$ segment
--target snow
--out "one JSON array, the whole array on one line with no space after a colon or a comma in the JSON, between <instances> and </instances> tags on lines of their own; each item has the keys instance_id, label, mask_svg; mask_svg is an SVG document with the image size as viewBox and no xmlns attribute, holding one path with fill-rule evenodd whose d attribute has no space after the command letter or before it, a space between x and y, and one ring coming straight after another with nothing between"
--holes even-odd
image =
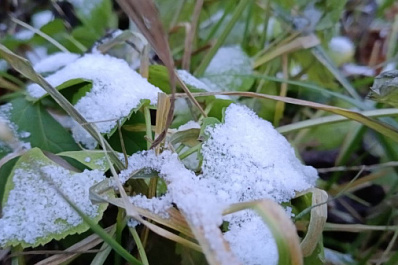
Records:
<instances>
[{"instance_id":1,"label":"snow","mask_svg":"<svg viewBox=\"0 0 398 265\"><path fill-rule=\"evenodd\" d=\"M134 154L129 159L129 168L121 172L119 177L124 183L134 171L141 169L151 169L159 172L159 176L165 179L168 188L167 195L187 217L188 221L203 230L205 235L212 243L212 247L219 255L220 264L229 264L231 257L224 251L222 242L216 235L220 232L219 227L223 220L229 222L229 230L224 234L233 253L236 254L242 264L278 264L278 253L276 244L271 233L261 218L251 210L246 210L221 217L222 210L229 204L267 198L279 203L290 201L296 193L314 186L318 174L314 168L303 165L296 157L293 149L286 139L274 129L269 122L261 119L252 111L248 107L232 104L225 110L225 122L206 129L209 138L203 143L201 151L203 158L202 170L204 174L197 176L183 166L176 155L167 150L157 156L152 150ZM156 201L139 195L130 199L137 205L145 205L146 210L154 208L158 212L165 212L170 206L170 201L159 206ZM291 208L287 208L287 216L291 217Z\"/></svg>"},{"instance_id":2,"label":"snow","mask_svg":"<svg viewBox=\"0 0 398 265\"><path fill-rule=\"evenodd\" d=\"M159 215L160 217L167 218L169 217L169 215L166 211L172 207L172 201L170 195L171 194L167 194L161 197L156 197L149 199L146 196L142 195L138 195L131 197L130 198L130 202L134 205L150 211L155 214Z\"/></svg>"},{"instance_id":3,"label":"snow","mask_svg":"<svg viewBox=\"0 0 398 265\"><path fill-rule=\"evenodd\" d=\"M221 239L216 236L220 232L219 227L223 221L221 216L224 204L218 202L213 194L209 193L208 189L197 177L193 172L185 168L183 164L178 159L177 154L166 151L157 156L153 150L133 154L129 159L128 168L120 173L119 177L122 182L126 181L132 172L144 168L155 170L159 172L159 176L166 181L168 190L165 196L169 196L172 202L176 204L180 211L184 213L188 221L202 230L207 238L211 239L213 249L217 250L218 257L222 264L230 264L231 259L225 251L225 247ZM131 199L136 203L143 200L143 203L147 204L149 200L144 197L138 197ZM162 212L166 211L172 204L162 204L164 208L156 210Z\"/></svg>"},{"instance_id":4,"label":"snow","mask_svg":"<svg viewBox=\"0 0 398 265\"><path fill-rule=\"evenodd\" d=\"M51 165L47 165L43 166L41 162L32 161L33 164L26 165L15 170L13 177L13 183L14 187L9 194L8 199L3 208L3 215L0 221L0 246L10 241L23 241L29 244L33 244L40 238L61 233L66 229L79 225L84 221L78 214L61 196L41 174L46 176L78 207L87 215L92 218L98 215L98 206L92 204L89 198L89 188L96 183L104 179L102 172L95 170L91 171L85 170L84 172L71 175L69 171L59 166Z\"/></svg>"},{"instance_id":5,"label":"snow","mask_svg":"<svg viewBox=\"0 0 398 265\"><path fill-rule=\"evenodd\" d=\"M275 130L270 123L259 118L256 114L246 107L232 104L225 110L225 122L206 129L210 137L202 146L203 163L202 167L203 173L202 178L208 180L208 186L212 194L216 194L219 201L230 203L243 202L266 198L271 199L279 203L288 201L295 196L295 191L302 191L313 186L317 178L317 173L314 168L302 165L296 157L293 149L284 137ZM278 258L276 250L276 245L270 233L261 222L261 220L257 215L245 211L226 216L225 220L230 222L230 230L225 234L233 250L244 264L261 264L265 261L269 264L277 264ZM269 248L270 252L264 250ZM254 231L248 234L250 230Z\"/></svg>"},{"instance_id":6,"label":"snow","mask_svg":"<svg viewBox=\"0 0 398 265\"><path fill-rule=\"evenodd\" d=\"M43 73L54 72L58 70L62 67L75 61L79 58L79 55L77 54L66 52L59 52L51 55L38 62L34 65L34 69L39 73Z\"/></svg>"},{"instance_id":7,"label":"snow","mask_svg":"<svg viewBox=\"0 0 398 265\"><path fill-rule=\"evenodd\" d=\"M29 40L34 36L34 32L30 30L26 29L22 29L20 30L13 35L14 38L18 40L25 41Z\"/></svg>"},{"instance_id":8,"label":"snow","mask_svg":"<svg viewBox=\"0 0 398 265\"><path fill-rule=\"evenodd\" d=\"M230 203L267 198L271 199L279 203L288 201L295 196L295 192L304 190L314 185L318 175L314 168L307 166L303 166L295 156L294 150L285 138L275 130L269 122L261 119L252 111L246 107L235 104L231 104L225 111L225 122L207 130L210 137L202 146L203 164L203 177L212 181L212 189ZM232 181L233 185L223 185Z\"/></svg>"},{"instance_id":9,"label":"snow","mask_svg":"<svg viewBox=\"0 0 398 265\"><path fill-rule=\"evenodd\" d=\"M49 10L47 10L33 14L31 19L33 27L38 29L50 22L54 19L54 17L53 13Z\"/></svg>"},{"instance_id":10,"label":"snow","mask_svg":"<svg viewBox=\"0 0 398 265\"><path fill-rule=\"evenodd\" d=\"M188 122L178 127L177 131L183 131L191 129L200 129L200 125L195 121L188 121Z\"/></svg>"},{"instance_id":11,"label":"snow","mask_svg":"<svg viewBox=\"0 0 398 265\"><path fill-rule=\"evenodd\" d=\"M331 49L333 51L341 53L351 53L354 49L355 48L354 45L350 39L346 37L342 36L336 36L332 38L329 43L329 49Z\"/></svg>"},{"instance_id":12,"label":"snow","mask_svg":"<svg viewBox=\"0 0 398 265\"><path fill-rule=\"evenodd\" d=\"M68 0L68 2L69 2L85 16L89 16L93 10L95 8L100 5L101 5L102 0Z\"/></svg>"},{"instance_id":13,"label":"snow","mask_svg":"<svg viewBox=\"0 0 398 265\"><path fill-rule=\"evenodd\" d=\"M177 70L178 75L181 79L186 85L192 86L198 89L201 89L206 91L210 91L210 88L205 83L198 79L187 71L185 70Z\"/></svg>"},{"instance_id":14,"label":"snow","mask_svg":"<svg viewBox=\"0 0 398 265\"><path fill-rule=\"evenodd\" d=\"M25 53L26 58L34 65L48 56L47 49L46 47L36 47L32 49L34 50L30 50Z\"/></svg>"},{"instance_id":15,"label":"snow","mask_svg":"<svg viewBox=\"0 0 398 265\"><path fill-rule=\"evenodd\" d=\"M7 71L8 67L8 65L7 61L6 61L2 59L0 59L0 71Z\"/></svg>"},{"instance_id":16,"label":"snow","mask_svg":"<svg viewBox=\"0 0 398 265\"><path fill-rule=\"evenodd\" d=\"M47 77L46 80L53 86L57 86L69 80L79 78L92 80L93 85L91 90L75 104L75 108L90 122L95 122L101 133L109 133L117 124L117 120L127 117L133 108L137 107L142 99L149 99L151 104L156 104L158 95L161 91L150 83L129 67L125 61L108 55L96 54L87 54ZM76 121L72 129L73 136L76 141L80 142L90 149L95 148L96 142ZM32 84L27 87L28 92L32 97L39 98L46 93L38 84Z\"/></svg>"}]
</instances>

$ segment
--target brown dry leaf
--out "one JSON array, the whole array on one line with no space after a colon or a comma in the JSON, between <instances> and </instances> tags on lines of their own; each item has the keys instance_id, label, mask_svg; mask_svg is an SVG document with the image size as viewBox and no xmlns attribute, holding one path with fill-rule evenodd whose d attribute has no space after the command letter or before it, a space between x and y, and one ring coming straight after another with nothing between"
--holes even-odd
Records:
<instances>
[{"instance_id":1,"label":"brown dry leaf","mask_svg":"<svg viewBox=\"0 0 398 265\"><path fill-rule=\"evenodd\" d=\"M165 138L167 130L173 120L175 92L175 85L176 79L174 69L174 62L170 50L168 40L159 17L158 12L152 0L117 0L117 1L126 14L131 18L153 48L163 63L164 63L168 70L170 78L170 85L172 90L172 94L170 99L171 103L167 118L167 125L165 129L152 144L151 148L155 147Z\"/></svg>"}]
</instances>

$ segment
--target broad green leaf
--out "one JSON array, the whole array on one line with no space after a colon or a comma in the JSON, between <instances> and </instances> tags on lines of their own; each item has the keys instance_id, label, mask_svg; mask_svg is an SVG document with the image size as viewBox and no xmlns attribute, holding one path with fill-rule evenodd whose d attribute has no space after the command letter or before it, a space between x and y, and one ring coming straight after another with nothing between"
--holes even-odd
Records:
<instances>
[{"instance_id":1,"label":"broad green leaf","mask_svg":"<svg viewBox=\"0 0 398 265\"><path fill-rule=\"evenodd\" d=\"M72 105L76 104L78 100L91 90L92 86L92 81L86 79L80 78L74 78L76 79L71 79L57 86L56 89L61 92L61 93ZM31 100L35 102L40 100L50 95L47 92L46 94L39 98L31 98L31 96L27 95L28 100Z\"/></svg>"},{"instance_id":2,"label":"broad green leaf","mask_svg":"<svg viewBox=\"0 0 398 265\"><path fill-rule=\"evenodd\" d=\"M17 98L9 102L12 104L12 108L9 119L17 126L19 132L26 132L30 133L29 137L22 139L25 141L29 141L32 147L38 147L44 150L54 153L65 151L79 150L80 149L68 131L59 124L44 108L39 102L34 104L22 98Z\"/></svg>"},{"instance_id":3,"label":"broad green leaf","mask_svg":"<svg viewBox=\"0 0 398 265\"><path fill-rule=\"evenodd\" d=\"M73 151L63 152L56 154L59 156L72 158L72 159L76 160L91 169L96 169L104 172L108 170L109 169L109 165L107 161L103 150L83 150L81 151Z\"/></svg>"},{"instance_id":4,"label":"broad green leaf","mask_svg":"<svg viewBox=\"0 0 398 265\"><path fill-rule=\"evenodd\" d=\"M161 65L150 65L149 67L149 71L148 82L157 87L167 94L170 94L171 92L168 71L166 67Z\"/></svg>"},{"instance_id":5,"label":"broad green leaf","mask_svg":"<svg viewBox=\"0 0 398 265\"><path fill-rule=\"evenodd\" d=\"M117 18L116 14L112 12L112 0L101 0L97 1L87 0L75 2L75 7L77 11L78 18L82 21L86 31L95 34L99 38L105 34L108 29L117 27Z\"/></svg>"},{"instance_id":6,"label":"broad green leaf","mask_svg":"<svg viewBox=\"0 0 398 265\"><path fill-rule=\"evenodd\" d=\"M129 119L124 123L121 129L122 136L122 140L125 146L127 154L130 155L138 151L145 150L147 147L147 142L145 138L146 134L145 131L138 131L130 130L129 127L136 124L145 124L145 119L144 114L140 112L136 112L135 114L131 115ZM111 146L118 152L123 152L121 141L118 130L116 127L116 131L110 137L108 141Z\"/></svg>"},{"instance_id":7,"label":"broad green leaf","mask_svg":"<svg viewBox=\"0 0 398 265\"><path fill-rule=\"evenodd\" d=\"M130 111L129 115L120 120L120 125L124 125L132 116L132 115L136 114L138 115L136 116L141 116L141 114L137 114L142 107L150 105L150 100L146 99L141 99L139 104L134 108ZM108 138L112 136L117 130L118 129L118 125L116 125L110 132L106 134ZM135 121L135 119L132 119L132 121ZM145 118L144 121L145 123Z\"/></svg>"},{"instance_id":8,"label":"broad green leaf","mask_svg":"<svg viewBox=\"0 0 398 265\"><path fill-rule=\"evenodd\" d=\"M0 243L1 247L21 245L23 247L28 247L42 245L54 239L59 240L69 235L86 231L89 227L65 201L58 193L63 192L70 200L84 211L86 215L90 216L91 221L95 223L100 220L107 204L93 206L89 199L89 187L105 178L101 171L85 171L81 173L72 172L60 166L45 156L39 148L32 148L19 158L8 177L2 202L3 210L3 216L0 220ZM58 190L54 189L55 184Z\"/></svg>"},{"instance_id":9,"label":"broad green leaf","mask_svg":"<svg viewBox=\"0 0 398 265\"><path fill-rule=\"evenodd\" d=\"M203 119L200 131L199 138L200 140L204 140L208 138L208 136L206 132L206 128L209 126L213 126L220 123L220 121L216 118L212 117L208 117L204 119Z\"/></svg>"},{"instance_id":10,"label":"broad green leaf","mask_svg":"<svg viewBox=\"0 0 398 265\"><path fill-rule=\"evenodd\" d=\"M213 117L219 120L222 120L223 116L223 110L229 106L230 104L234 102L234 101L227 99L222 99L216 98L209 104L213 104L213 105L209 113L208 112L208 117Z\"/></svg>"},{"instance_id":11,"label":"broad green leaf","mask_svg":"<svg viewBox=\"0 0 398 265\"><path fill-rule=\"evenodd\" d=\"M17 158L12 159L0 167L0 206L3 199L5 192L5 188L9 175L15 164L19 158L15 157Z\"/></svg>"}]
</instances>

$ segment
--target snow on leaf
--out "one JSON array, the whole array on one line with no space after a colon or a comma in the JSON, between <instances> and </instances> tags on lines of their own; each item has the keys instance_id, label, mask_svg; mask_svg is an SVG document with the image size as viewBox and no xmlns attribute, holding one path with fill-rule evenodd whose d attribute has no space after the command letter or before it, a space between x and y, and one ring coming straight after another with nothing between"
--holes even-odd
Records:
<instances>
[{"instance_id":1,"label":"snow on leaf","mask_svg":"<svg viewBox=\"0 0 398 265\"><path fill-rule=\"evenodd\" d=\"M90 171L86 170L81 173L72 172L56 164L49 159L37 148L33 148L25 153L16 163L8 178L2 203L3 212L0 221L0 247L21 245L23 247L36 246L47 243L53 239L59 240L69 235L86 231L89 227L73 209L52 186L51 182L87 215L95 221L99 221L107 204L93 205L89 199L89 188L105 178L101 171L96 170Z\"/></svg>"},{"instance_id":2,"label":"snow on leaf","mask_svg":"<svg viewBox=\"0 0 398 265\"><path fill-rule=\"evenodd\" d=\"M59 52L51 55L40 61L35 64L34 65L34 70L39 73L41 74L54 72L67 65L77 60L79 56L78 54L66 52Z\"/></svg>"},{"instance_id":3,"label":"snow on leaf","mask_svg":"<svg viewBox=\"0 0 398 265\"><path fill-rule=\"evenodd\" d=\"M130 115L132 110L142 104L142 100L148 99L152 105L157 103L157 94L161 91L149 83L142 77L128 66L125 61L107 55L95 54L87 54L53 74L45 78L52 86L57 86L69 80L79 78L92 80L93 86L91 90L75 104L75 108L90 122L95 122L101 133L108 133L113 132L117 124L117 120L124 119ZM72 130L75 140L82 143L91 149L96 146L96 142L81 126L76 123ZM37 98L42 96L46 93L40 86L33 84L27 88L30 95Z\"/></svg>"},{"instance_id":4,"label":"snow on leaf","mask_svg":"<svg viewBox=\"0 0 398 265\"><path fill-rule=\"evenodd\" d=\"M279 203L288 201L295 196L295 191L302 191L313 186L317 176L316 170L311 167L304 166L295 156L293 149L284 137L277 132L269 122L261 119L247 107L231 104L225 111L224 123L208 127L206 131L209 137L202 146L203 163L202 167L203 173L202 178L208 180L208 186L212 194L216 194L219 201L230 203L245 202L260 199L267 198ZM270 232L259 216L252 212L246 210L226 216L225 220L230 223L229 231L224 234L230 244L231 248L238 256L244 264L264 264L265 259L270 264L277 264L278 260L277 248Z\"/></svg>"},{"instance_id":5,"label":"snow on leaf","mask_svg":"<svg viewBox=\"0 0 398 265\"><path fill-rule=\"evenodd\" d=\"M252 74L252 64L251 60L239 46L231 46L229 47L221 47L217 52L207 68L203 76L200 80L211 89L207 91L247 91L251 86L254 80L251 78L240 76L238 75L248 75Z\"/></svg>"}]
</instances>

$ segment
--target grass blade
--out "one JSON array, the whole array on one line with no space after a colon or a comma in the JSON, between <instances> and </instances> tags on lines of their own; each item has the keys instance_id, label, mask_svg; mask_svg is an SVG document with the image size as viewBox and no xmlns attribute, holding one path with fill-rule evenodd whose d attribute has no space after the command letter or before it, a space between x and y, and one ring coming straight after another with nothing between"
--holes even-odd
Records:
<instances>
[{"instance_id":1,"label":"grass blade","mask_svg":"<svg viewBox=\"0 0 398 265\"><path fill-rule=\"evenodd\" d=\"M398 142L398 130L392 126L388 124L369 118L358 112L353 111L341 108L303 100L293 98L276 96L272 95L256 93L252 92L208 92L206 93L192 93L196 97L202 96L225 95L230 95L246 97L262 98L267 99L275 100L296 105L304 106L326 111L343 116L351 120L355 120L384 135L389 137L394 141ZM185 95L177 94L178 97L185 97Z\"/></svg>"}]
</instances>

